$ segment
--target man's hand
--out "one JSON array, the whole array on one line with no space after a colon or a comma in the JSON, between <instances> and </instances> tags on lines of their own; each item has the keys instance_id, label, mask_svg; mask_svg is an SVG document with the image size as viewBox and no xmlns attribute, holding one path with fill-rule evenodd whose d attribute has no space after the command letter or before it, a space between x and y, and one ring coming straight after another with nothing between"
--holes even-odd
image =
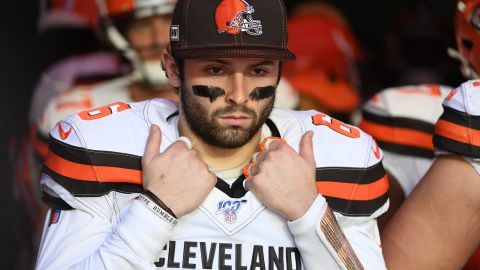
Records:
<instances>
[{"instance_id":1,"label":"man's hand","mask_svg":"<svg viewBox=\"0 0 480 270\"><path fill-rule=\"evenodd\" d=\"M144 155L142 159L143 177L143 187L151 191L165 203L165 205L171 209L178 218L196 209L203 201L216 184L216 176L210 173L207 166L199 157L196 151L188 148L185 142L178 141L169 146L163 153L159 153L162 137L161 131L158 126L152 124Z\"/></svg>"},{"instance_id":2,"label":"man's hand","mask_svg":"<svg viewBox=\"0 0 480 270\"><path fill-rule=\"evenodd\" d=\"M318 194L315 182L315 162L313 154L312 143L313 132L309 131L303 135L300 144L299 155L287 144L275 140L270 142L266 150L256 156L255 163L250 169L250 173L252 176L246 179L246 188L253 192L266 206L291 221L299 218L304 215L315 199Z\"/></svg>"}]
</instances>

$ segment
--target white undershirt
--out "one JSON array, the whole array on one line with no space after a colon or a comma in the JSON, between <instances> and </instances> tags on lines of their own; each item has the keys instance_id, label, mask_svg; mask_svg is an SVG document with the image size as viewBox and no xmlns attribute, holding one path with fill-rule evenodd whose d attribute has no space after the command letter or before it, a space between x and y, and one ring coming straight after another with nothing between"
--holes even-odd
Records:
<instances>
[{"instance_id":1,"label":"white undershirt","mask_svg":"<svg viewBox=\"0 0 480 270\"><path fill-rule=\"evenodd\" d=\"M232 184L242 175L244 166L252 161L250 157L249 159L238 165L231 168L221 168L209 166L209 170L213 173L218 177L222 179L231 187ZM262 133L261 137L260 142L266 137L271 136L271 132L267 125L263 125L262 129Z\"/></svg>"}]
</instances>

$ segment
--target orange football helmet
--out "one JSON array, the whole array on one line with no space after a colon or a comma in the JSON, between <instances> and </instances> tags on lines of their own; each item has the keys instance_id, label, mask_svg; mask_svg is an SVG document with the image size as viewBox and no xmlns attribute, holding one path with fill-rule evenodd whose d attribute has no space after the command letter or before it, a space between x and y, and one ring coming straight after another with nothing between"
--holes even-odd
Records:
<instances>
[{"instance_id":1,"label":"orange football helmet","mask_svg":"<svg viewBox=\"0 0 480 270\"><path fill-rule=\"evenodd\" d=\"M451 49L448 51L450 56L457 59L461 62L461 70L464 76L470 79L479 78L480 66L480 0L462 0L457 2L457 9L455 17L455 31L457 50Z\"/></svg>"},{"instance_id":2,"label":"orange football helmet","mask_svg":"<svg viewBox=\"0 0 480 270\"><path fill-rule=\"evenodd\" d=\"M350 113L359 106L360 97L358 88L358 77L356 73L356 64L360 57L361 52L358 42L347 25L328 16L302 13L289 19L288 28L289 38L289 46L296 55L298 60L285 63L283 71L284 78L301 94L314 100L330 113Z\"/></svg>"},{"instance_id":3,"label":"orange football helmet","mask_svg":"<svg viewBox=\"0 0 480 270\"><path fill-rule=\"evenodd\" d=\"M251 35L258 35L262 34L262 23L258 20L253 20L252 15L254 12L254 8L245 1L243 0L223 0L217 7L215 13L215 20L219 33L238 34L243 31L244 31Z\"/></svg>"},{"instance_id":4,"label":"orange football helmet","mask_svg":"<svg viewBox=\"0 0 480 270\"><path fill-rule=\"evenodd\" d=\"M173 10L176 0L97 0L103 16L107 16L112 17L120 15L125 15L130 14L137 18L146 17L151 16L156 14L160 15L167 14L171 14Z\"/></svg>"}]
</instances>

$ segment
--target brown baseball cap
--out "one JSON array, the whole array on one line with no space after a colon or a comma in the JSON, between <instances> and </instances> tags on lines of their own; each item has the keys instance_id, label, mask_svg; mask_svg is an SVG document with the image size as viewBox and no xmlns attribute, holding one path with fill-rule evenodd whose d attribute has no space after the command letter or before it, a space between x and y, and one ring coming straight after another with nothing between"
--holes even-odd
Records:
<instances>
[{"instance_id":1,"label":"brown baseball cap","mask_svg":"<svg viewBox=\"0 0 480 270\"><path fill-rule=\"evenodd\" d=\"M295 56L287 47L288 38L286 9L282 0L179 0L176 5L172 20L170 35L170 46L174 57L180 59L236 58L263 58L279 60L294 60Z\"/></svg>"}]
</instances>

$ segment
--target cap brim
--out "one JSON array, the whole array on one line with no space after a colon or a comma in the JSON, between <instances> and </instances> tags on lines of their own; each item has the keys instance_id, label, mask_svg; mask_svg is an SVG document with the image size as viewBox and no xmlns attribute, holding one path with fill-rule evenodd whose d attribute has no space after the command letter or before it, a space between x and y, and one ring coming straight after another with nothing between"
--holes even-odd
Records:
<instances>
[{"instance_id":1,"label":"cap brim","mask_svg":"<svg viewBox=\"0 0 480 270\"><path fill-rule=\"evenodd\" d=\"M220 48L198 48L178 49L174 51L174 57L181 59L200 59L223 58L258 58L271 59L283 61L295 60L295 55L287 49L265 48L227 48L224 47Z\"/></svg>"}]
</instances>

